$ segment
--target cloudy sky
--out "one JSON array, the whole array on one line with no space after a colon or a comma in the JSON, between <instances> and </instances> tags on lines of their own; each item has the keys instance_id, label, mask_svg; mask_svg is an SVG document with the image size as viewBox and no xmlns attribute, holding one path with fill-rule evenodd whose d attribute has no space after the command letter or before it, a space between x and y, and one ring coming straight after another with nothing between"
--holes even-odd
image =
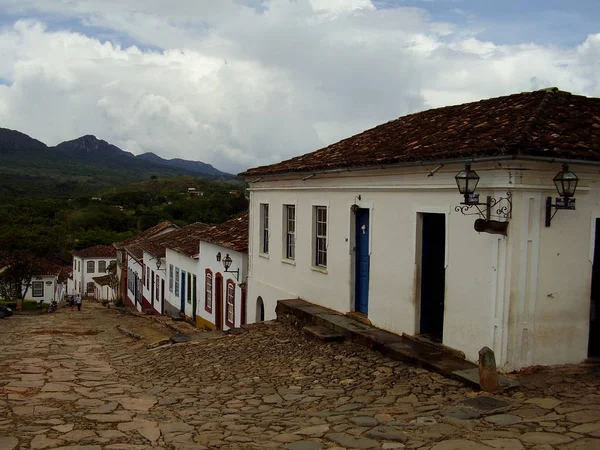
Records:
<instances>
[{"instance_id":1,"label":"cloudy sky","mask_svg":"<svg viewBox=\"0 0 600 450\"><path fill-rule=\"evenodd\" d=\"M91 133L135 154L151 151L165 158L179 157L207 162L229 173L309 152L383 122L418 110L553 86L578 94L600 96L600 2L594 0L291 0L0 0L0 126L19 130L50 145Z\"/></svg>"}]
</instances>

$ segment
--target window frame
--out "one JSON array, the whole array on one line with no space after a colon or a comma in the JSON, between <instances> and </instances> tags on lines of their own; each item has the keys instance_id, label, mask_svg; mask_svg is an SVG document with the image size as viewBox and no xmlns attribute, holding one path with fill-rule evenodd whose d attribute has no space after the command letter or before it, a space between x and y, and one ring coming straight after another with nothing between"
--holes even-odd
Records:
<instances>
[{"instance_id":1,"label":"window frame","mask_svg":"<svg viewBox=\"0 0 600 450\"><path fill-rule=\"evenodd\" d=\"M44 297L44 282L42 281L32 281L31 288L32 286L32 297ZM36 286L38 289L41 285L41 293L36 294Z\"/></svg>"},{"instance_id":2,"label":"window frame","mask_svg":"<svg viewBox=\"0 0 600 450\"><path fill-rule=\"evenodd\" d=\"M146 285L146 289L150 289L150 280L151 282L150 268L147 264L146 266L146 279L145 277Z\"/></svg>"},{"instance_id":3,"label":"window frame","mask_svg":"<svg viewBox=\"0 0 600 450\"><path fill-rule=\"evenodd\" d=\"M228 279L226 285L226 300L225 317L225 321L226 325L230 328L235 328L235 295L236 287L235 283L232 279ZM231 314L231 320L229 320L230 312Z\"/></svg>"},{"instance_id":4,"label":"window frame","mask_svg":"<svg viewBox=\"0 0 600 450\"><path fill-rule=\"evenodd\" d=\"M207 312L212 314L213 298L213 288L214 280L213 273L208 267L205 271L205 309Z\"/></svg>"},{"instance_id":5,"label":"window frame","mask_svg":"<svg viewBox=\"0 0 600 450\"><path fill-rule=\"evenodd\" d=\"M104 273L106 272L107 262L104 260L100 260L102 261L98 261L98 272L100 273ZM103 264L104 268L102 270L101 267Z\"/></svg>"},{"instance_id":6,"label":"window frame","mask_svg":"<svg viewBox=\"0 0 600 450\"><path fill-rule=\"evenodd\" d=\"M96 266L95 261L91 260L86 262L86 273L95 273L95 270ZM91 267L91 271L90 269Z\"/></svg>"},{"instance_id":7,"label":"window frame","mask_svg":"<svg viewBox=\"0 0 600 450\"><path fill-rule=\"evenodd\" d=\"M327 269L327 239L328 217L328 207L323 205L315 205L313 208L314 239L313 240L313 267L320 269ZM319 213L324 213L323 218Z\"/></svg>"},{"instance_id":8,"label":"window frame","mask_svg":"<svg viewBox=\"0 0 600 450\"><path fill-rule=\"evenodd\" d=\"M260 203L260 230L261 234L260 239L260 254L265 255L269 255L270 233L270 203Z\"/></svg>"},{"instance_id":9,"label":"window frame","mask_svg":"<svg viewBox=\"0 0 600 450\"><path fill-rule=\"evenodd\" d=\"M86 285L86 289L85 293L88 294L93 294L94 292L94 287L95 283L92 281L93 282L88 282ZM90 289L91 286L91 291Z\"/></svg>"},{"instance_id":10,"label":"window frame","mask_svg":"<svg viewBox=\"0 0 600 450\"><path fill-rule=\"evenodd\" d=\"M172 294L173 292L174 287L173 276L173 270L174 268L173 264L169 264L169 290Z\"/></svg>"},{"instance_id":11,"label":"window frame","mask_svg":"<svg viewBox=\"0 0 600 450\"><path fill-rule=\"evenodd\" d=\"M284 232L284 259L291 261L295 261L296 235L296 216L297 208L295 204L284 204L284 212L283 216L284 220L284 224L283 228Z\"/></svg>"},{"instance_id":12,"label":"window frame","mask_svg":"<svg viewBox=\"0 0 600 450\"><path fill-rule=\"evenodd\" d=\"M174 286L175 292L175 296L178 297L179 297L180 277L180 271L179 267L175 267L175 288Z\"/></svg>"}]
</instances>

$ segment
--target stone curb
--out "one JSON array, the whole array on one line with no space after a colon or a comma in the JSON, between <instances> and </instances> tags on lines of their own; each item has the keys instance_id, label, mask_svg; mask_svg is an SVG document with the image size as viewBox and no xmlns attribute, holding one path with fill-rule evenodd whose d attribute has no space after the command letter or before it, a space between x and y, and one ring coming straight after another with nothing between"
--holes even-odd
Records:
<instances>
[{"instance_id":1,"label":"stone curb","mask_svg":"<svg viewBox=\"0 0 600 450\"><path fill-rule=\"evenodd\" d=\"M128 336L135 339L140 340L143 338L142 336L129 330L125 328L120 325L117 325L116 327L119 331Z\"/></svg>"},{"instance_id":2,"label":"stone curb","mask_svg":"<svg viewBox=\"0 0 600 450\"><path fill-rule=\"evenodd\" d=\"M169 338L165 338L152 343L151 343L146 346L147 349L153 349L161 346L166 345L171 343L171 340Z\"/></svg>"}]
</instances>

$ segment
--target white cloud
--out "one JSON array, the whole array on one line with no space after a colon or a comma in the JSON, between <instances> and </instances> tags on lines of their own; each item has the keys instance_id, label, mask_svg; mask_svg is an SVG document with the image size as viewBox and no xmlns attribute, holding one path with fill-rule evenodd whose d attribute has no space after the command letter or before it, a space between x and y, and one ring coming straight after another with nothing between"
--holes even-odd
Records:
<instances>
[{"instance_id":1,"label":"white cloud","mask_svg":"<svg viewBox=\"0 0 600 450\"><path fill-rule=\"evenodd\" d=\"M235 171L309 152L374 125L417 110L556 85L565 91L600 96L600 35L593 35L573 49L534 45L505 46L478 40L450 23L435 23L424 10L415 8L375 9L369 0L240 0L182 0L168 3L161 0L131 0L127 2L100 0L53 2L38 0L0 0L0 9L25 18L0 31L0 77L11 85L0 87L0 126L18 129L49 144L91 133L134 153L152 151L164 157L179 157L210 162L222 170ZM124 47L83 34L89 25L132 38L139 46ZM83 25L57 31L42 25L56 18L80 20Z\"/></svg>"}]
</instances>

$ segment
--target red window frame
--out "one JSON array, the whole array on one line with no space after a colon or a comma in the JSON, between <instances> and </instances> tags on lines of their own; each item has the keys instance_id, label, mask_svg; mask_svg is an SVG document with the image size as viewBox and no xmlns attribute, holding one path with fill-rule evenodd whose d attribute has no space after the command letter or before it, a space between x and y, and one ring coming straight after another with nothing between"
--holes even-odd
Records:
<instances>
[{"instance_id":1,"label":"red window frame","mask_svg":"<svg viewBox=\"0 0 600 450\"><path fill-rule=\"evenodd\" d=\"M214 278L212 271L210 269L206 269L205 274L205 309L208 313L212 313L213 298L213 294ZM209 286L209 274L210 276L210 289Z\"/></svg>"},{"instance_id":2,"label":"red window frame","mask_svg":"<svg viewBox=\"0 0 600 450\"><path fill-rule=\"evenodd\" d=\"M225 318L225 322L228 327L233 328L235 327L235 283L232 279L228 279L226 285L226 299ZM231 301L231 306L229 301L230 299L230 287L232 292ZM229 313L231 309L232 321L229 320Z\"/></svg>"}]
</instances>

